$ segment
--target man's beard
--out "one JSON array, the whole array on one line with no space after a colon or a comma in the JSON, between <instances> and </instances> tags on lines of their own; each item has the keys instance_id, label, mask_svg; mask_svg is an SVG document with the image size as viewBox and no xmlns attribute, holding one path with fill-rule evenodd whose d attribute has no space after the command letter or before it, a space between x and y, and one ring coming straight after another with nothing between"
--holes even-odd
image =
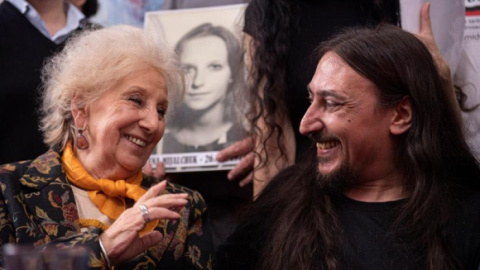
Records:
<instances>
[{"instance_id":1,"label":"man's beard","mask_svg":"<svg viewBox=\"0 0 480 270\"><path fill-rule=\"evenodd\" d=\"M357 181L358 177L348 165L344 163L341 164L340 168L330 173L326 174L321 174L318 170L318 164L322 161L317 158L317 162L315 163L316 169L316 176L317 182L321 189L325 191L330 194L343 194L347 190L351 188Z\"/></svg>"}]
</instances>

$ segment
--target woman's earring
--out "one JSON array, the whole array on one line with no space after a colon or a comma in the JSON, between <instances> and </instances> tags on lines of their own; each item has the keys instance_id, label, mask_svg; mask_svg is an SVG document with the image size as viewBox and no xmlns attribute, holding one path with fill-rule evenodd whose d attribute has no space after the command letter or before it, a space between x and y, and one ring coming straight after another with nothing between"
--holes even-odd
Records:
<instances>
[{"instance_id":1,"label":"woman's earring","mask_svg":"<svg viewBox=\"0 0 480 270\"><path fill-rule=\"evenodd\" d=\"M88 142L83 134L83 130L82 128L78 128L77 133L77 147L82 150L84 150L88 148L89 147L89 143Z\"/></svg>"}]
</instances>

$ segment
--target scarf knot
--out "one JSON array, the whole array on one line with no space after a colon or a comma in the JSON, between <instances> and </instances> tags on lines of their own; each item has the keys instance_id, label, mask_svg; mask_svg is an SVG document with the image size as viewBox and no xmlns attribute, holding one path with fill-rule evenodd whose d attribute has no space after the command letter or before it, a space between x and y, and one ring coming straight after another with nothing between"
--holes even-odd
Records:
<instances>
[{"instance_id":1,"label":"scarf knot","mask_svg":"<svg viewBox=\"0 0 480 270\"><path fill-rule=\"evenodd\" d=\"M127 197L127 184L125 180L118 180L114 181L107 179L103 179L103 178L97 180L99 185L99 189L108 196L111 197L118 197L122 198Z\"/></svg>"}]
</instances>

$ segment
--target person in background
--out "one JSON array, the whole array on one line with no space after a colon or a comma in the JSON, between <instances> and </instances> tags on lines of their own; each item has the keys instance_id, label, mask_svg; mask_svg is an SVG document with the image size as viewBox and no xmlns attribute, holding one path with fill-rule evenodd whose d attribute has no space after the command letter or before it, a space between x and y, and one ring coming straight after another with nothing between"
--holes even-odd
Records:
<instances>
[{"instance_id":1,"label":"person in background","mask_svg":"<svg viewBox=\"0 0 480 270\"><path fill-rule=\"evenodd\" d=\"M149 11L154 11L159 10L164 1L161 0L99 0L100 9L96 15L91 18L91 20L104 26L109 26L119 24L126 24L141 28L144 26L145 13ZM77 0L82 1L84 0Z\"/></svg>"},{"instance_id":2,"label":"person in background","mask_svg":"<svg viewBox=\"0 0 480 270\"><path fill-rule=\"evenodd\" d=\"M241 4L249 2L251 0L164 0L161 9L167 9L165 10L176 9L196 8L205 7L212 7L217 6L237 4Z\"/></svg>"},{"instance_id":3,"label":"person in background","mask_svg":"<svg viewBox=\"0 0 480 270\"><path fill-rule=\"evenodd\" d=\"M446 83L429 50L419 39L395 26L382 25L372 28L355 28L347 30L323 44L319 52L320 60L308 88L310 104L300 123L300 132L315 144L298 164L281 171L263 190L247 212L245 220L218 250L214 269L221 269L446 269L478 269L480 262L480 166L463 137L463 128L451 83ZM428 14L428 4L422 10L422 14Z\"/></svg>"},{"instance_id":4,"label":"person in background","mask_svg":"<svg viewBox=\"0 0 480 270\"><path fill-rule=\"evenodd\" d=\"M89 18L93 16L97 13L99 7L98 0L70 0L78 9L82 11L86 18Z\"/></svg>"},{"instance_id":5,"label":"person in background","mask_svg":"<svg viewBox=\"0 0 480 270\"><path fill-rule=\"evenodd\" d=\"M118 269L207 269L211 267L212 242L207 221L207 206L199 193L178 185L162 182L142 174L142 168L164 133L165 123L164 119L169 102L184 91L183 73L175 55L165 47L161 47L139 29L129 26L115 26L93 31L85 31L70 40L63 51L48 62L43 72L44 86L41 125L45 143L51 147L47 152L32 160L7 164L0 167L0 246L8 243L31 244L37 247L51 247L65 249L81 246L89 250L89 267L93 269L113 268Z\"/></svg>"},{"instance_id":6,"label":"person in background","mask_svg":"<svg viewBox=\"0 0 480 270\"><path fill-rule=\"evenodd\" d=\"M465 4L465 16L466 14L462 51L458 66L454 76L454 82L466 93L466 107L470 110L465 110L463 115L466 128L466 136L470 146L475 151L477 156L480 157L480 75L480 50L477 49L480 47L480 28L478 27L480 22L479 18L480 2L476 1L464 0Z\"/></svg>"},{"instance_id":7,"label":"person in background","mask_svg":"<svg viewBox=\"0 0 480 270\"><path fill-rule=\"evenodd\" d=\"M239 90L242 90L244 76L243 53L235 36L228 30L221 26L214 26L209 23L204 23L190 30L176 43L175 50L179 57L188 80L187 90L182 102L175 110L174 115L167 123L167 130L162 142L162 153L176 153L210 151L218 151L232 143L242 139L245 135L246 131L238 114L240 105L235 103L235 99L239 94Z\"/></svg>"},{"instance_id":8,"label":"person in background","mask_svg":"<svg viewBox=\"0 0 480 270\"><path fill-rule=\"evenodd\" d=\"M29 1L21 0L5 0L0 5L0 35L2 39L0 46L0 123L2 130L0 134L0 164L34 158L49 149L42 141L42 136L39 130L39 117L38 112L40 77L40 72L45 60L61 50L66 39L73 33L93 26L85 18L81 11L68 1L60 0Z\"/></svg>"}]
</instances>

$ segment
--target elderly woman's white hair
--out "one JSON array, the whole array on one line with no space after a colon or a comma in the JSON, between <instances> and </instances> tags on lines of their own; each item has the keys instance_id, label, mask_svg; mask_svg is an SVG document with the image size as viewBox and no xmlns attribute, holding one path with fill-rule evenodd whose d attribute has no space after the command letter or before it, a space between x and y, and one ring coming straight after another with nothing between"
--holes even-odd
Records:
<instances>
[{"instance_id":1,"label":"elderly woman's white hair","mask_svg":"<svg viewBox=\"0 0 480 270\"><path fill-rule=\"evenodd\" d=\"M184 88L183 72L173 51L162 44L147 36L143 30L129 26L113 26L97 30L85 31L71 39L61 53L49 60L43 71L43 78L44 84L41 126L44 136L44 142L50 146L58 144L62 150L68 140L73 140L76 132L71 111L71 103L74 96L77 107L83 108L97 99L112 88L118 82L128 75L151 66L160 73L166 81L169 100L175 100L183 94Z\"/></svg>"}]
</instances>

